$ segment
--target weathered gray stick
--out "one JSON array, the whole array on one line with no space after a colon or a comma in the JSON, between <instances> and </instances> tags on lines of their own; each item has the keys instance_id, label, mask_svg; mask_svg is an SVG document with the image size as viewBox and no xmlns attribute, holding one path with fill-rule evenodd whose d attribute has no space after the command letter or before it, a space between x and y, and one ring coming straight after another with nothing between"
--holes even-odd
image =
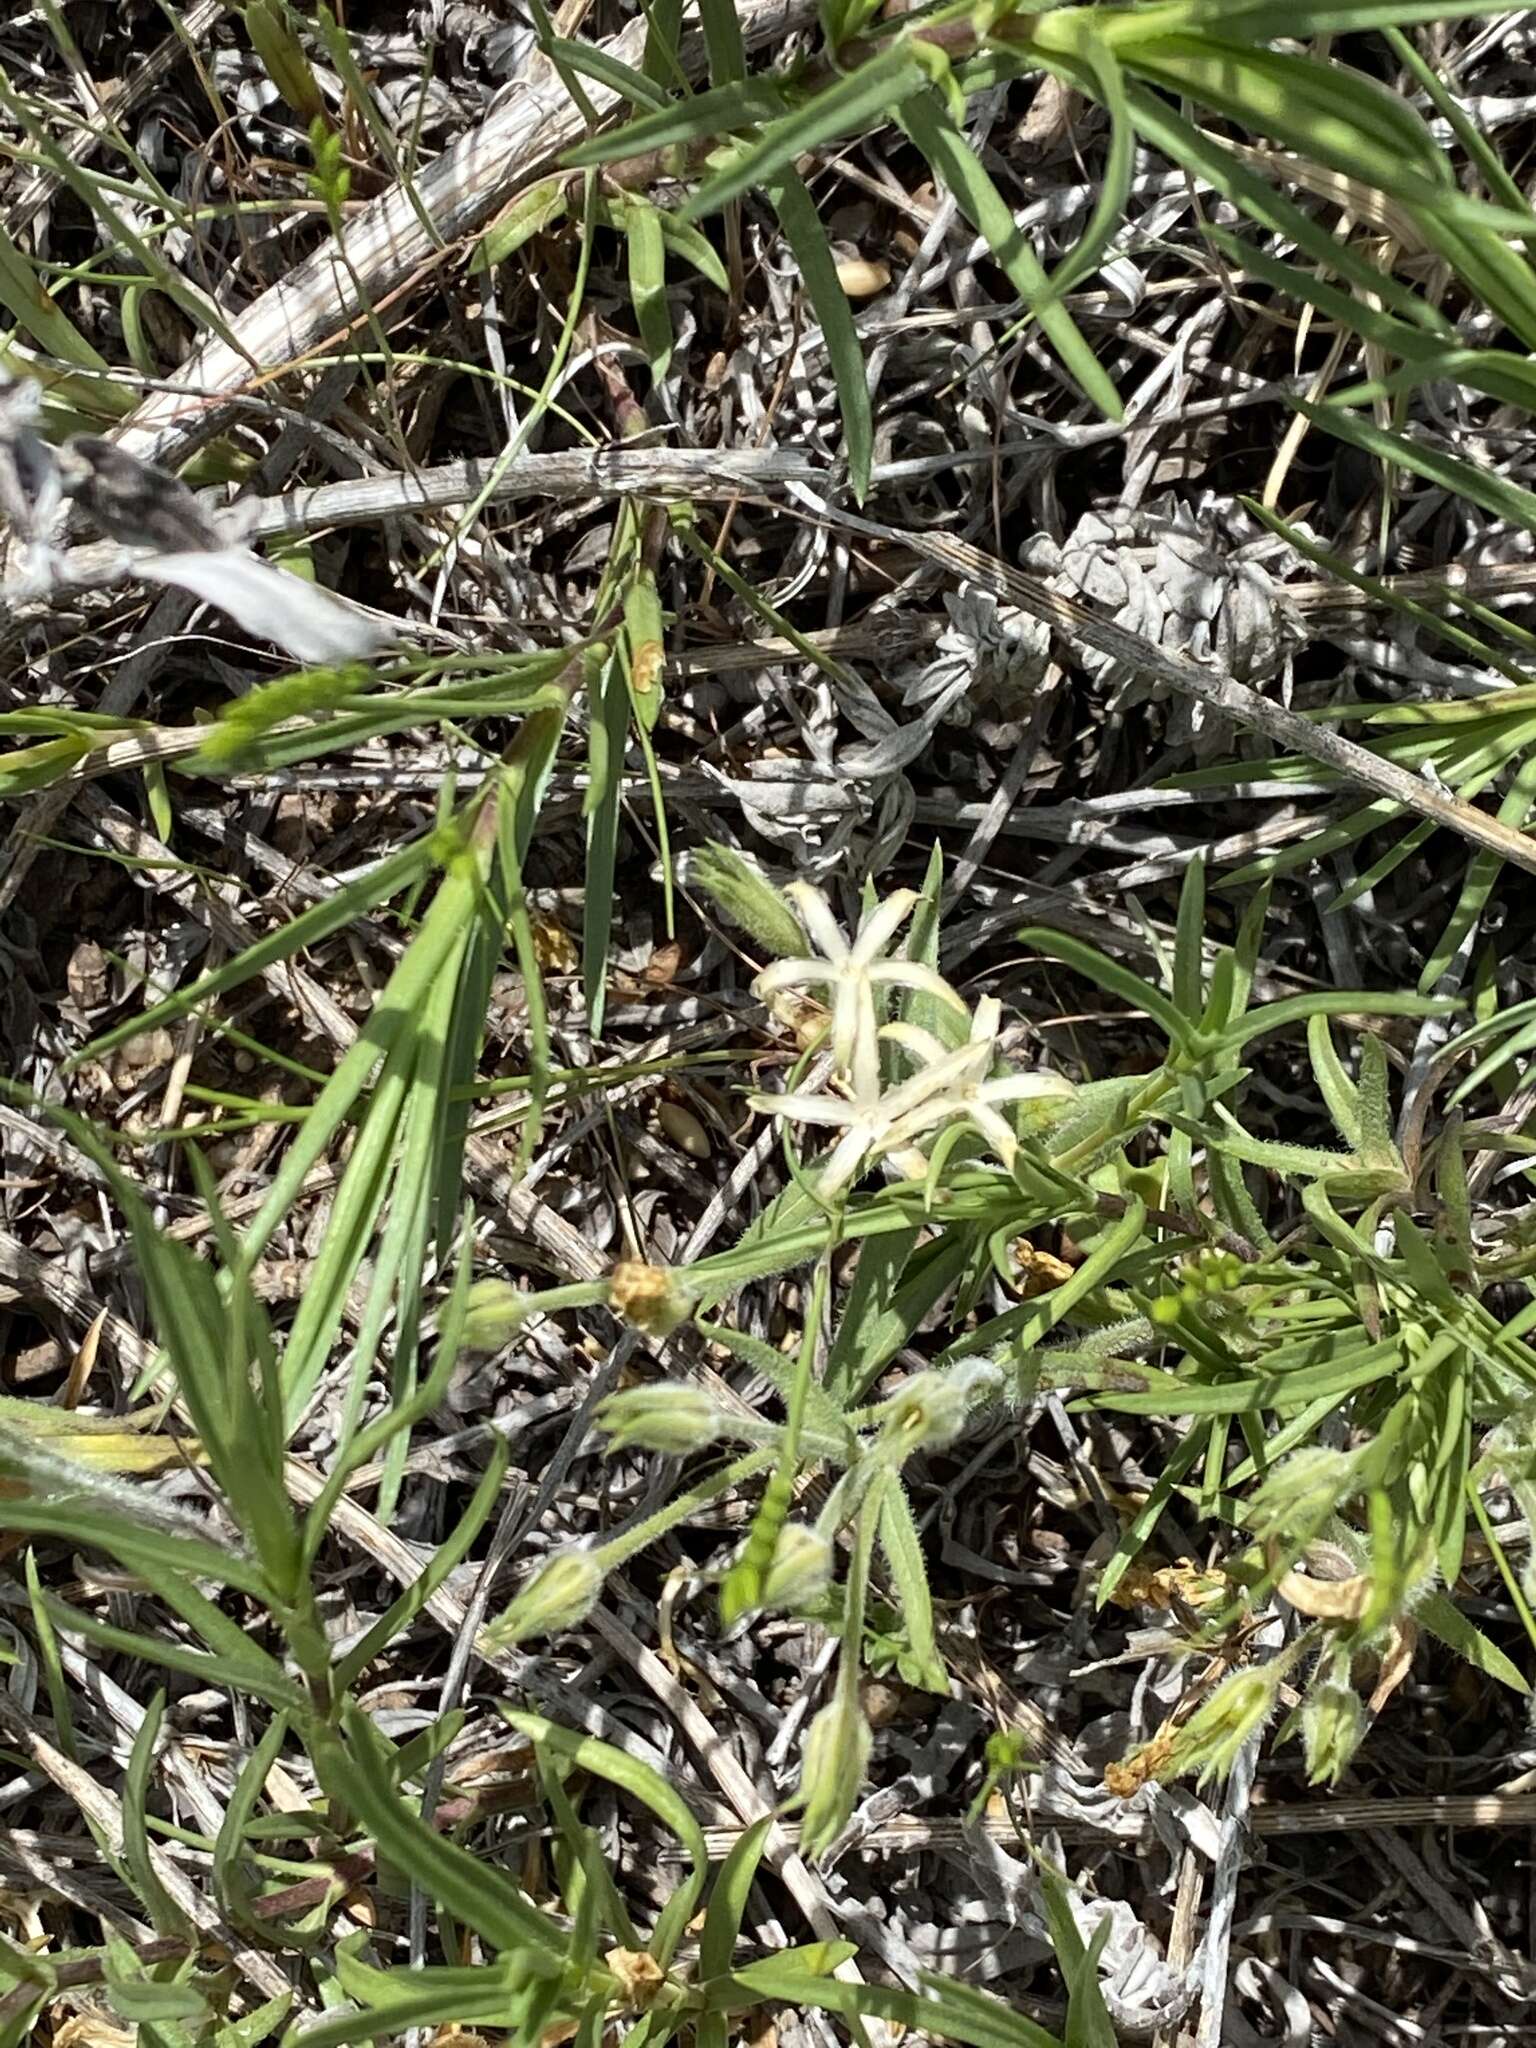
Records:
<instances>
[{"instance_id":1,"label":"weathered gray stick","mask_svg":"<svg viewBox=\"0 0 1536 2048\"><path fill-rule=\"evenodd\" d=\"M229 397L246 389L253 377L293 363L405 284L422 266L442 258L444 249L481 227L506 201L586 132L583 120L556 74L537 59L530 78L516 81L486 119L418 173L412 192L397 184L346 225L339 244L334 238L243 312L231 330L237 347L210 335L169 385L151 395L113 436L120 446L145 459L174 465L225 423ZM816 0L761 0L738 9L742 34L748 49L779 41L816 16ZM641 63L650 23L642 15L606 46L607 54L633 67ZM702 74L706 60L702 36L696 33L682 39L681 61L690 74ZM588 77L583 90L599 116L614 110L620 96Z\"/></svg>"}]
</instances>

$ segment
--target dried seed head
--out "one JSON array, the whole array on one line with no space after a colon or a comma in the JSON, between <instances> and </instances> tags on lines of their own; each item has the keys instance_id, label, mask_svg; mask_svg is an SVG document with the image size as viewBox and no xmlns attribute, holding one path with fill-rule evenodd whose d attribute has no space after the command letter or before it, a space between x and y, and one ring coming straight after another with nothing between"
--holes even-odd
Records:
<instances>
[{"instance_id":1,"label":"dried seed head","mask_svg":"<svg viewBox=\"0 0 1536 2048\"><path fill-rule=\"evenodd\" d=\"M625 2007L630 2011L647 2012L654 2005L666 1981L665 1973L656 1959L646 1952L616 1948L605 1954L604 1963L615 1978Z\"/></svg>"},{"instance_id":2,"label":"dried seed head","mask_svg":"<svg viewBox=\"0 0 1536 2048\"><path fill-rule=\"evenodd\" d=\"M642 1261L624 1260L615 1265L609 1281L609 1305L615 1314L651 1336L669 1335L692 1315L693 1303L671 1268L651 1266Z\"/></svg>"}]
</instances>

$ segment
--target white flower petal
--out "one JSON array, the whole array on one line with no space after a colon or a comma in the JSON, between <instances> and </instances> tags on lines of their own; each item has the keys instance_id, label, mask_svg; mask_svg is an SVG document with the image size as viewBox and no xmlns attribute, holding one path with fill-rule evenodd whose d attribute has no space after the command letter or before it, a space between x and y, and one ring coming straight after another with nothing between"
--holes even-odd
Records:
<instances>
[{"instance_id":1,"label":"white flower petal","mask_svg":"<svg viewBox=\"0 0 1536 2048\"><path fill-rule=\"evenodd\" d=\"M996 1039L1001 1021L1001 1002L996 996L984 996L977 1001L973 1014L970 1037L975 1041Z\"/></svg>"},{"instance_id":2,"label":"white flower petal","mask_svg":"<svg viewBox=\"0 0 1536 2048\"><path fill-rule=\"evenodd\" d=\"M985 1081L977 1092L979 1099L989 1102L1023 1101L1041 1098L1064 1098L1074 1093L1073 1084L1063 1076L1047 1072L1009 1075Z\"/></svg>"},{"instance_id":3,"label":"white flower petal","mask_svg":"<svg viewBox=\"0 0 1536 2048\"><path fill-rule=\"evenodd\" d=\"M849 945L823 893L813 885L803 880L788 884L785 892L793 901L808 935L829 961L840 964L849 958Z\"/></svg>"},{"instance_id":4,"label":"white flower petal","mask_svg":"<svg viewBox=\"0 0 1536 2048\"><path fill-rule=\"evenodd\" d=\"M873 1148L868 1129L851 1129L839 1140L818 1169L816 1180L817 1191L826 1198L834 1195L856 1177L863 1167Z\"/></svg>"},{"instance_id":5,"label":"white flower petal","mask_svg":"<svg viewBox=\"0 0 1536 2048\"><path fill-rule=\"evenodd\" d=\"M834 1002L832 1042L835 1058L847 1075L855 1098L862 1104L874 1103L880 1095L880 1068L876 1018L871 991L862 978L846 976L837 983Z\"/></svg>"},{"instance_id":6,"label":"white flower petal","mask_svg":"<svg viewBox=\"0 0 1536 2048\"><path fill-rule=\"evenodd\" d=\"M778 960L766 966L753 978L752 991L760 999L798 985L827 986L834 978L833 971L825 961L807 958Z\"/></svg>"},{"instance_id":7,"label":"white flower petal","mask_svg":"<svg viewBox=\"0 0 1536 2048\"><path fill-rule=\"evenodd\" d=\"M874 906L862 920L851 951L851 960L859 966L867 966L882 954L919 898L917 892L904 889L895 891L882 902Z\"/></svg>"},{"instance_id":8,"label":"white flower petal","mask_svg":"<svg viewBox=\"0 0 1536 2048\"><path fill-rule=\"evenodd\" d=\"M897 1020L880 1027L880 1038L897 1044L924 1065L932 1064L945 1058L949 1049L932 1032L903 1020Z\"/></svg>"},{"instance_id":9,"label":"white flower petal","mask_svg":"<svg viewBox=\"0 0 1536 2048\"><path fill-rule=\"evenodd\" d=\"M978 1048L961 1047L928 1066L884 1094L879 1101L882 1113L894 1121L920 1104L943 1098L955 1115L964 1114L964 1084L975 1075L975 1064Z\"/></svg>"},{"instance_id":10,"label":"white flower petal","mask_svg":"<svg viewBox=\"0 0 1536 2048\"><path fill-rule=\"evenodd\" d=\"M1018 1142L1015 1134L1002 1116L980 1101L972 1103L969 1112L969 1122L987 1141L1001 1162L1010 1167L1018 1149Z\"/></svg>"},{"instance_id":11,"label":"white flower petal","mask_svg":"<svg viewBox=\"0 0 1536 2048\"><path fill-rule=\"evenodd\" d=\"M793 1121L836 1128L847 1128L862 1120L859 1108L835 1098L803 1093L790 1092L777 1095L753 1095L748 1098L750 1107L758 1113L785 1117Z\"/></svg>"}]
</instances>

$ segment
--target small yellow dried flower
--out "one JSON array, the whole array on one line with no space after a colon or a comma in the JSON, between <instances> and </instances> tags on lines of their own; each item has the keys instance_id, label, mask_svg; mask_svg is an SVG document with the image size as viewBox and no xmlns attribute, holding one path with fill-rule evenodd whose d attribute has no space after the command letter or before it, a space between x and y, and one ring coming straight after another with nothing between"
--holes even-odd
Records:
<instances>
[{"instance_id":1,"label":"small yellow dried flower","mask_svg":"<svg viewBox=\"0 0 1536 2048\"><path fill-rule=\"evenodd\" d=\"M639 2012L650 2011L666 1982L665 1973L654 1957L647 1952L616 1948L606 1953L604 1964L617 1980L627 2010Z\"/></svg>"},{"instance_id":2,"label":"small yellow dried flower","mask_svg":"<svg viewBox=\"0 0 1536 2048\"><path fill-rule=\"evenodd\" d=\"M669 1335L691 1316L693 1303L671 1268L652 1266L642 1261L624 1260L615 1265L609 1280L608 1304L615 1314L649 1335L661 1337Z\"/></svg>"}]
</instances>

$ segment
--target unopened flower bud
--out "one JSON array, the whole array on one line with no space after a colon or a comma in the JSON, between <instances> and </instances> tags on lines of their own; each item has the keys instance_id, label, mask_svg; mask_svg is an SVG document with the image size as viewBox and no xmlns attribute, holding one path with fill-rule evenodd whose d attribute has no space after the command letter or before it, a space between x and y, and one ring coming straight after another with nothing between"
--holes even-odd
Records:
<instances>
[{"instance_id":1,"label":"unopened flower bud","mask_svg":"<svg viewBox=\"0 0 1536 2048\"><path fill-rule=\"evenodd\" d=\"M693 1300L682 1287L673 1269L626 1259L615 1265L609 1280L609 1305L614 1313L648 1335L666 1337L688 1319L693 1310Z\"/></svg>"},{"instance_id":2,"label":"unopened flower bud","mask_svg":"<svg viewBox=\"0 0 1536 2048\"><path fill-rule=\"evenodd\" d=\"M1167 1767L1158 1776L1172 1776L1195 1772L1199 1784L1226 1777L1246 1743L1264 1726L1273 1709L1282 1672L1279 1659L1266 1666L1237 1671L1226 1678L1176 1733Z\"/></svg>"},{"instance_id":3,"label":"unopened flower bud","mask_svg":"<svg viewBox=\"0 0 1536 2048\"><path fill-rule=\"evenodd\" d=\"M720 1436L724 1419L715 1401L701 1388L685 1384L664 1383L627 1389L609 1397L597 1408L596 1425L610 1437L610 1453L634 1446L673 1455L683 1455L712 1443Z\"/></svg>"},{"instance_id":4,"label":"unopened flower bud","mask_svg":"<svg viewBox=\"0 0 1536 2048\"><path fill-rule=\"evenodd\" d=\"M1309 1782L1335 1785L1357 1751L1365 1732L1366 1718L1364 1706L1353 1686L1333 1679L1316 1685L1301 1708L1301 1725Z\"/></svg>"},{"instance_id":5,"label":"unopened flower bud","mask_svg":"<svg viewBox=\"0 0 1536 2048\"><path fill-rule=\"evenodd\" d=\"M830 1586L833 1558L832 1543L813 1527L791 1522L780 1533L774 1554L762 1584L760 1604L767 1609L800 1611L818 1604Z\"/></svg>"},{"instance_id":6,"label":"unopened flower bud","mask_svg":"<svg viewBox=\"0 0 1536 2048\"><path fill-rule=\"evenodd\" d=\"M521 1327L527 1313L527 1297L507 1282L496 1280L481 1280L472 1286L469 1293L463 1339L467 1350L494 1351L509 1340Z\"/></svg>"},{"instance_id":7,"label":"unopened flower bud","mask_svg":"<svg viewBox=\"0 0 1536 2048\"><path fill-rule=\"evenodd\" d=\"M873 1739L856 1694L850 1694L840 1685L834 1699L813 1718L806 1736L800 1790L802 1807L801 1846L807 1856L816 1857L832 1844L850 1819L867 1769Z\"/></svg>"},{"instance_id":8,"label":"unopened flower bud","mask_svg":"<svg viewBox=\"0 0 1536 2048\"><path fill-rule=\"evenodd\" d=\"M687 879L707 892L730 920L752 935L773 958L804 954L808 944L806 934L785 896L747 856L722 844L708 843L688 856Z\"/></svg>"},{"instance_id":9,"label":"unopened flower bud","mask_svg":"<svg viewBox=\"0 0 1536 2048\"><path fill-rule=\"evenodd\" d=\"M913 1374L883 1410L886 1441L900 1446L903 1455L925 1448L940 1447L958 1437L966 1422L973 1390L971 1380L961 1372L944 1373L930 1371Z\"/></svg>"},{"instance_id":10,"label":"unopened flower bud","mask_svg":"<svg viewBox=\"0 0 1536 2048\"><path fill-rule=\"evenodd\" d=\"M595 1605L606 1573L598 1556L590 1551L567 1550L556 1555L523 1587L500 1617L488 1627L487 1635L498 1647L512 1645L532 1637L547 1636L580 1625Z\"/></svg>"},{"instance_id":11,"label":"unopened flower bud","mask_svg":"<svg viewBox=\"0 0 1536 2048\"><path fill-rule=\"evenodd\" d=\"M1308 1446L1286 1457L1255 1492L1246 1518L1248 1526L1261 1541L1276 1541L1290 1548L1301 1548L1322 1529L1356 1488L1355 1461L1346 1453L1323 1446Z\"/></svg>"}]
</instances>

